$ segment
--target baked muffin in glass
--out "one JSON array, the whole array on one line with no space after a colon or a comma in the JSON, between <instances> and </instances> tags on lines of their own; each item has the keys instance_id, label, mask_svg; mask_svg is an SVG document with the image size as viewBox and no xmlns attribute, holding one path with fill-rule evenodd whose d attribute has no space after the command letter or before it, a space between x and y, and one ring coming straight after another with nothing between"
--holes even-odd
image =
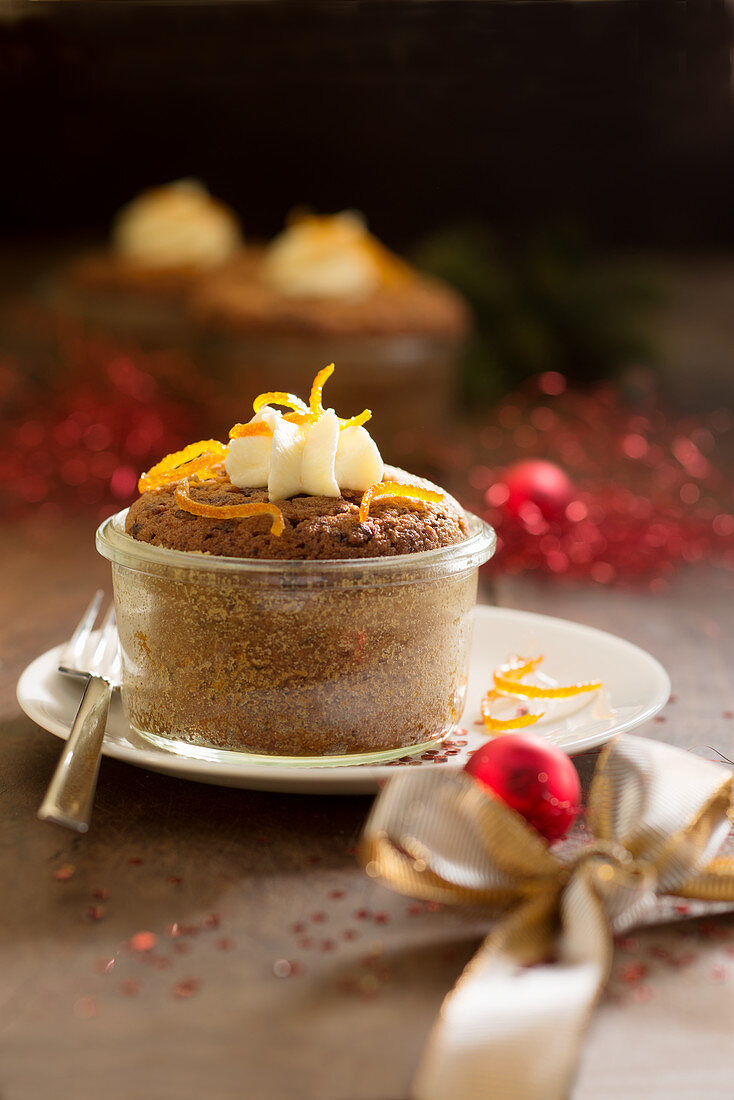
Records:
<instances>
[{"instance_id":1,"label":"baked muffin in glass","mask_svg":"<svg viewBox=\"0 0 734 1100\"><path fill-rule=\"evenodd\" d=\"M48 291L48 300L66 316L86 326L152 349L189 347L191 333L188 300L199 283L227 265L242 249L242 239L238 217L223 203L211 196L205 186L196 180L183 180L143 192L120 211L113 222L109 247L81 255L72 261Z\"/></svg>"},{"instance_id":2,"label":"baked muffin in glass","mask_svg":"<svg viewBox=\"0 0 734 1100\"><path fill-rule=\"evenodd\" d=\"M201 355L220 382L243 402L259 386L273 382L297 391L318 363L334 358L340 365L333 389L334 400L345 408L364 401L375 411L377 440L384 445L398 434L439 423L453 399L462 349L471 324L469 310L460 295L443 283L420 273L370 235L361 216L351 211L331 216L295 215L281 234L265 247L250 247L233 263L198 286L191 305L199 326Z\"/></svg>"},{"instance_id":3,"label":"baked muffin in glass","mask_svg":"<svg viewBox=\"0 0 734 1100\"><path fill-rule=\"evenodd\" d=\"M97 548L111 560L123 660L123 702L130 724L147 738L177 752L221 761L242 752L280 761L338 763L390 757L440 740L456 728L464 702L478 566L494 551L494 532L437 487L385 464L365 425L369 412L345 420L321 404L322 387L332 368L318 374L308 404L285 392L266 392L255 400L252 420L233 427L228 445L208 439L167 457L140 480L141 494L128 511L106 521L98 530Z\"/></svg>"}]
</instances>

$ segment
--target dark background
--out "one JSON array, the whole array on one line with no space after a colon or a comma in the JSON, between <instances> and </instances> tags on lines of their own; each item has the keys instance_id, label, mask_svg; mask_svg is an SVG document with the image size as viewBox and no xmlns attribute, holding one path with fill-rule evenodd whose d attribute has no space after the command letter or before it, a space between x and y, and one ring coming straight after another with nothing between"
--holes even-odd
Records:
<instances>
[{"instance_id":1,"label":"dark background","mask_svg":"<svg viewBox=\"0 0 734 1100\"><path fill-rule=\"evenodd\" d=\"M242 213L248 235L276 232L295 199L327 211L350 206L366 210L374 231L399 247L444 223L478 216L506 234L570 217L601 245L709 249L730 246L734 235L734 133L731 88L731 10L724 0L629 0L493 2L459 0L293 3L270 0L220 4L100 3L10 4L0 8L0 89L3 165L0 175L0 230L6 239L105 230L114 211L143 187L188 175L198 176Z\"/></svg>"}]
</instances>

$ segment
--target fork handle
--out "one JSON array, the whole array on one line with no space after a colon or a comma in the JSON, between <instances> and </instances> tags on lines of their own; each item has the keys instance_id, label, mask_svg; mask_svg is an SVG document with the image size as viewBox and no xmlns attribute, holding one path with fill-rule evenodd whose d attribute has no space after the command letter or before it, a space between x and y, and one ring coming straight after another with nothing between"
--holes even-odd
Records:
<instances>
[{"instance_id":1,"label":"fork handle","mask_svg":"<svg viewBox=\"0 0 734 1100\"><path fill-rule=\"evenodd\" d=\"M99 769L102 744L106 726L112 689L106 679L91 675L88 681L66 744L37 816L42 820L48 820L81 833L88 832Z\"/></svg>"}]
</instances>

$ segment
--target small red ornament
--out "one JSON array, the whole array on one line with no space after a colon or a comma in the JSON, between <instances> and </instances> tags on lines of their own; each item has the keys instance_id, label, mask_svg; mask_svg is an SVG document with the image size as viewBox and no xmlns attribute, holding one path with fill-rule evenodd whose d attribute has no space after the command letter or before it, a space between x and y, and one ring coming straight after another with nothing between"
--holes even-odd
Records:
<instances>
[{"instance_id":1,"label":"small red ornament","mask_svg":"<svg viewBox=\"0 0 734 1100\"><path fill-rule=\"evenodd\" d=\"M513 464L506 469L497 485L491 491L497 496L499 487L504 487L505 492L500 493L504 498L503 504L505 511L513 517L525 519L528 505L538 509L544 520L549 521L561 519L574 494L574 487L568 475L557 465L549 461L537 459L528 459Z\"/></svg>"},{"instance_id":2,"label":"small red ornament","mask_svg":"<svg viewBox=\"0 0 734 1100\"><path fill-rule=\"evenodd\" d=\"M581 790L577 773L569 757L559 749L537 736L521 734L506 734L489 741L477 750L465 766L465 770L481 785L486 787L513 809L519 813L543 836L550 842L560 839L565 835L580 810Z\"/></svg>"}]
</instances>

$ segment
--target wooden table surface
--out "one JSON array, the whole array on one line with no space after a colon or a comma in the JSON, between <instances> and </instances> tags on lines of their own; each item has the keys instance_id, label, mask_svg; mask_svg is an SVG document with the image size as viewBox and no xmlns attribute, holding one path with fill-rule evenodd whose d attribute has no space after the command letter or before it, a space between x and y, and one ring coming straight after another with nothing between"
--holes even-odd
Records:
<instances>
[{"instance_id":1,"label":"wooden table surface","mask_svg":"<svg viewBox=\"0 0 734 1100\"><path fill-rule=\"evenodd\" d=\"M474 951L482 928L461 914L412 904L365 878L352 851L371 801L365 797L305 797L224 789L156 775L112 760L103 760L93 827L83 839L34 818L59 754L59 742L23 716L14 698L17 676L31 659L68 635L93 587L109 587L108 566L93 551L91 522L71 521L53 532L26 523L0 531L3 583L0 592L0 783L1 788L0 1089L2 1100L105 1098L109 1100L234 1100L405 1100L417 1058L442 999ZM599 588L566 588L539 580L514 578L495 583L496 603L565 617L613 631L653 652L671 673L674 697L661 716L640 731L714 757L713 748L734 759L732 574L703 567L677 576L666 596ZM573 1097L584 1100L623 1094L655 1097L654 1086L635 1092L634 1081L660 1077L655 1052L637 1055L638 1079L618 1080L619 1051L599 1041L593 1051L600 1064L589 1074L587 1062ZM734 943L732 922L719 917L719 937Z\"/></svg>"}]
</instances>

